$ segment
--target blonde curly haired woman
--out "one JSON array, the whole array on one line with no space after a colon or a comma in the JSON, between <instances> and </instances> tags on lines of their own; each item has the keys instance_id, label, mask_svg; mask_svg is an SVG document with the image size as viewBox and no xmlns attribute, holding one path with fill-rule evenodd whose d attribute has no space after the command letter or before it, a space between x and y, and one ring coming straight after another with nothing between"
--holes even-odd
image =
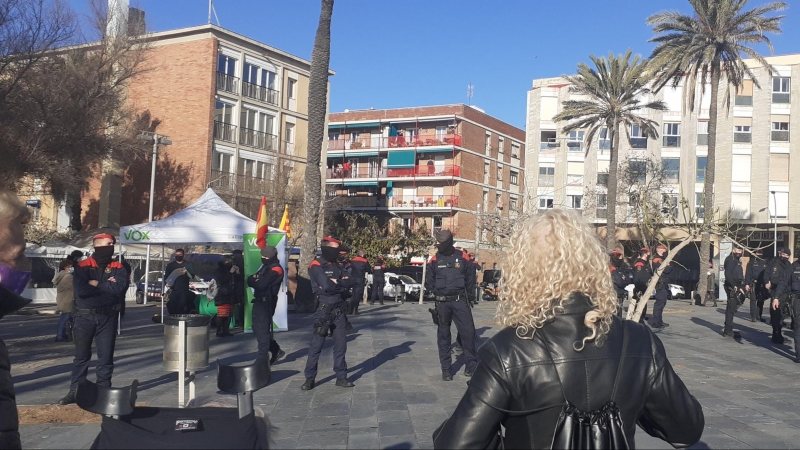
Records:
<instances>
[{"instance_id":1,"label":"blonde curly haired woman","mask_svg":"<svg viewBox=\"0 0 800 450\"><path fill-rule=\"evenodd\" d=\"M434 434L434 448L486 448L494 443L502 424L505 430L505 448L543 448L555 445L554 436L561 407L567 402L580 411L597 412L612 401L618 406L627 443L633 448L636 423L650 435L658 437L677 447L692 445L700 439L704 425L702 408L672 369L660 340L646 326L616 317L617 299L609 273L608 257L595 232L574 212L555 209L541 213L525 221L512 239L504 269L497 318L504 328L480 348L478 366L466 392L452 416Z\"/></svg>"}]
</instances>

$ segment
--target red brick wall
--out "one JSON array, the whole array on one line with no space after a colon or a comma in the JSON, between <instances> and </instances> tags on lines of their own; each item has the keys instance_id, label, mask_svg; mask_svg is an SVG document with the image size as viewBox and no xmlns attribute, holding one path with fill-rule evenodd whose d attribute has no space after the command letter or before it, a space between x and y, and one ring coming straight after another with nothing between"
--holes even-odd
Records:
<instances>
[{"instance_id":1,"label":"red brick wall","mask_svg":"<svg viewBox=\"0 0 800 450\"><path fill-rule=\"evenodd\" d=\"M149 111L151 118L160 121L156 131L169 137L173 144L160 149L156 176L156 193L154 197L154 218L163 218L191 204L205 191L210 171L215 80L215 60L218 41L214 38L156 46L150 49L146 63L147 70L133 79L129 87L129 104L138 113ZM151 161L136 162L127 168L122 192L121 225L128 225L147 221L148 211ZM92 180L83 198L84 228L97 228L97 203L99 195L99 170L98 179Z\"/></svg>"}]
</instances>

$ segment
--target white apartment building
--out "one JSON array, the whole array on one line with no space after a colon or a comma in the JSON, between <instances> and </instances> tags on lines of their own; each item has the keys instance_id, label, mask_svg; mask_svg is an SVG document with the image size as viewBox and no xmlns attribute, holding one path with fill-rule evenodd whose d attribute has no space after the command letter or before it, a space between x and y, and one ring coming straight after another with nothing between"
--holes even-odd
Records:
<instances>
[{"instance_id":1,"label":"white apartment building","mask_svg":"<svg viewBox=\"0 0 800 450\"><path fill-rule=\"evenodd\" d=\"M800 53L766 58L777 72L772 76L754 60L747 60L761 88L755 87L753 80L746 80L741 92L731 92L729 110L725 105L725 90L721 89L716 157L715 204L720 211L730 210L744 227L742 239L750 245L766 246L772 244L774 223L778 225L778 246L794 247L796 231L800 230L800 89ZM563 78L535 79L527 97L526 143L527 208L561 207L583 209L583 215L602 227L607 215L605 182L609 165L609 142L601 132L592 143L583 143L584 131L562 132L564 123L556 123L551 119L563 109L562 103L570 98L569 85ZM641 111L642 115L660 123L660 136L656 140L644 138L637 126L630 129L631 142L621 135L619 159L621 163L638 164L636 160L651 160L662 165L667 183L663 190L664 200L676 206L683 197L700 213L707 154L710 85L702 98L697 98L694 110L684 106L684 87L666 87L652 98L642 98L643 102L663 99L669 111ZM628 237L625 222L630 223L626 205L618 207L619 239L625 241ZM770 246L764 254L773 254Z\"/></svg>"}]
</instances>

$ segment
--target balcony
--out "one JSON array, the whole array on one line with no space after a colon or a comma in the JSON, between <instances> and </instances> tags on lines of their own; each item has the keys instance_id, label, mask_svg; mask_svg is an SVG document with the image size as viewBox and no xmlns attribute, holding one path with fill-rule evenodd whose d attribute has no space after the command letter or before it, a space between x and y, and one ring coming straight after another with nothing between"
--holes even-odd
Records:
<instances>
[{"instance_id":1,"label":"balcony","mask_svg":"<svg viewBox=\"0 0 800 450\"><path fill-rule=\"evenodd\" d=\"M377 178L386 172L379 167L371 166L364 167L358 167L349 169L345 169L342 167L326 169L326 177L328 180L343 179L354 179Z\"/></svg>"},{"instance_id":2,"label":"balcony","mask_svg":"<svg viewBox=\"0 0 800 450\"><path fill-rule=\"evenodd\" d=\"M211 169L211 182L208 184L217 191L244 194L259 195L263 195L267 194L269 190L270 180L257 178L247 175L238 175L220 170L216 169Z\"/></svg>"},{"instance_id":3,"label":"balcony","mask_svg":"<svg viewBox=\"0 0 800 450\"><path fill-rule=\"evenodd\" d=\"M572 186L583 186L584 179L584 175L567 175L567 185Z\"/></svg>"},{"instance_id":4,"label":"balcony","mask_svg":"<svg viewBox=\"0 0 800 450\"><path fill-rule=\"evenodd\" d=\"M698 134L697 137L697 145L700 146L707 146L708 144L708 134Z\"/></svg>"},{"instance_id":5,"label":"balcony","mask_svg":"<svg viewBox=\"0 0 800 450\"><path fill-rule=\"evenodd\" d=\"M540 145L540 153L550 152L554 152L560 147L560 143L558 142L541 142Z\"/></svg>"},{"instance_id":6,"label":"balcony","mask_svg":"<svg viewBox=\"0 0 800 450\"><path fill-rule=\"evenodd\" d=\"M595 217L598 219L607 219L607 214L608 212L607 208L596 208L595 211Z\"/></svg>"},{"instance_id":7,"label":"balcony","mask_svg":"<svg viewBox=\"0 0 800 450\"><path fill-rule=\"evenodd\" d=\"M789 142L789 131L787 130L774 130L772 131L771 132L771 141L774 142Z\"/></svg>"},{"instance_id":8,"label":"balcony","mask_svg":"<svg viewBox=\"0 0 800 450\"><path fill-rule=\"evenodd\" d=\"M751 143L752 135L751 133L738 132L734 132L734 142L737 143Z\"/></svg>"},{"instance_id":9,"label":"balcony","mask_svg":"<svg viewBox=\"0 0 800 450\"><path fill-rule=\"evenodd\" d=\"M216 89L222 91L237 94L238 90L239 78L224 73L218 72L216 74Z\"/></svg>"},{"instance_id":10,"label":"balcony","mask_svg":"<svg viewBox=\"0 0 800 450\"><path fill-rule=\"evenodd\" d=\"M583 142L581 141L567 141L567 145L568 151L573 152L582 152L583 150Z\"/></svg>"},{"instance_id":11,"label":"balcony","mask_svg":"<svg viewBox=\"0 0 800 450\"><path fill-rule=\"evenodd\" d=\"M366 208L385 207L387 203L385 199L376 195L352 195L348 196L338 195L330 195L330 192L327 199L332 201L333 207L342 209L353 208Z\"/></svg>"},{"instance_id":12,"label":"balcony","mask_svg":"<svg viewBox=\"0 0 800 450\"><path fill-rule=\"evenodd\" d=\"M546 187L550 187L554 186L554 180L555 176L553 175L540 175L538 181L538 186Z\"/></svg>"},{"instance_id":13,"label":"balcony","mask_svg":"<svg viewBox=\"0 0 800 450\"><path fill-rule=\"evenodd\" d=\"M286 141L284 146L285 154L288 155L293 156L295 153L295 144L292 142L290 142Z\"/></svg>"},{"instance_id":14,"label":"balcony","mask_svg":"<svg viewBox=\"0 0 800 450\"><path fill-rule=\"evenodd\" d=\"M679 136L670 135L667 135L663 136L663 147L680 147L681 143L681 137Z\"/></svg>"},{"instance_id":15,"label":"balcony","mask_svg":"<svg viewBox=\"0 0 800 450\"><path fill-rule=\"evenodd\" d=\"M262 102L278 106L279 98L279 91L247 82L242 82L242 95L246 97L258 100Z\"/></svg>"},{"instance_id":16,"label":"balcony","mask_svg":"<svg viewBox=\"0 0 800 450\"><path fill-rule=\"evenodd\" d=\"M214 123L214 138L222 141L234 143L236 142L236 126L232 124L216 121Z\"/></svg>"},{"instance_id":17,"label":"balcony","mask_svg":"<svg viewBox=\"0 0 800 450\"><path fill-rule=\"evenodd\" d=\"M414 208L418 209L425 208L443 208L458 207L459 196L422 196L418 195L410 196L397 196L387 197L389 207L400 208Z\"/></svg>"},{"instance_id":18,"label":"balcony","mask_svg":"<svg viewBox=\"0 0 800 450\"><path fill-rule=\"evenodd\" d=\"M330 139L328 143L328 151L359 149L400 148L405 148L462 145L462 137L457 134L430 134L412 136L407 138L403 136L390 136L392 137L378 136L366 137L362 139L353 140L347 139Z\"/></svg>"},{"instance_id":19,"label":"balcony","mask_svg":"<svg viewBox=\"0 0 800 450\"><path fill-rule=\"evenodd\" d=\"M430 165L424 164L422 165L418 165L412 168L385 168L382 172L381 176L389 178L402 178L425 177L460 177L460 166L451 164L437 165L436 164Z\"/></svg>"},{"instance_id":20,"label":"balcony","mask_svg":"<svg viewBox=\"0 0 800 450\"><path fill-rule=\"evenodd\" d=\"M772 95L772 103L775 104L789 104L791 101L791 94L789 93L780 93L774 92Z\"/></svg>"},{"instance_id":21,"label":"balcony","mask_svg":"<svg viewBox=\"0 0 800 450\"><path fill-rule=\"evenodd\" d=\"M753 106L753 97L751 96L739 96L737 95L735 99L735 106Z\"/></svg>"},{"instance_id":22,"label":"balcony","mask_svg":"<svg viewBox=\"0 0 800 450\"><path fill-rule=\"evenodd\" d=\"M632 137L630 140L631 148L634 149L647 149L648 143L647 144L648 139L645 137Z\"/></svg>"},{"instance_id":23,"label":"balcony","mask_svg":"<svg viewBox=\"0 0 800 450\"><path fill-rule=\"evenodd\" d=\"M235 192L235 175L229 172L213 169L211 171L211 181L208 185L216 190L227 192Z\"/></svg>"},{"instance_id":24,"label":"balcony","mask_svg":"<svg viewBox=\"0 0 800 450\"><path fill-rule=\"evenodd\" d=\"M244 128L240 128L239 137L239 143L242 145L267 150L277 151L278 137L270 134L251 129Z\"/></svg>"}]
</instances>

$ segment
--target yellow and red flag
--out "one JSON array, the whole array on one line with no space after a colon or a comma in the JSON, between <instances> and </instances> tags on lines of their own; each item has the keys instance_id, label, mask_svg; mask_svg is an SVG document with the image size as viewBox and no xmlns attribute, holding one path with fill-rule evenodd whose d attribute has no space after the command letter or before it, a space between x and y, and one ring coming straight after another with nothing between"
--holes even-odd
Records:
<instances>
[{"instance_id":1,"label":"yellow and red flag","mask_svg":"<svg viewBox=\"0 0 800 450\"><path fill-rule=\"evenodd\" d=\"M256 222L256 243L259 248L263 249L267 244L268 224L267 219L266 200L266 196L263 196L260 206Z\"/></svg>"},{"instance_id":2,"label":"yellow and red flag","mask_svg":"<svg viewBox=\"0 0 800 450\"><path fill-rule=\"evenodd\" d=\"M288 205L286 203L284 213L278 228L286 233L288 239L291 239L290 223Z\"/></svg>"}]
</instances>

